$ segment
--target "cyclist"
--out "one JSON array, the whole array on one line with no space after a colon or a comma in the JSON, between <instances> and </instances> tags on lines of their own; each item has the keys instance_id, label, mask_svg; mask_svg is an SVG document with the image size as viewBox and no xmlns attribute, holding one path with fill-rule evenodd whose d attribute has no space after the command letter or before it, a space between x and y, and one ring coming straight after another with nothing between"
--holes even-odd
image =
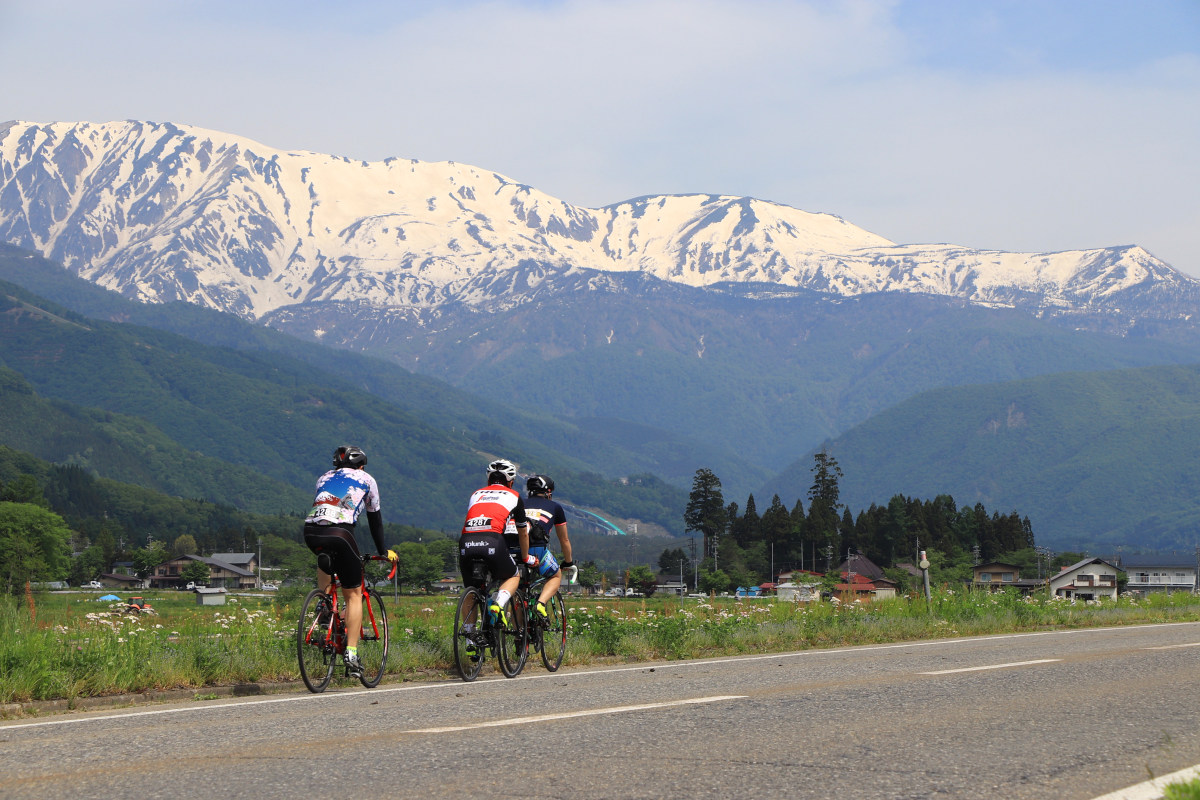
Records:
<instances>
[{"instance_id":1,"label":"cyclist","mask_svg":"<svg viewBox=\"0 0 1200 800\"><path fill-rule=\"evenodd\" d=\"M340 577L344 600L344 618L347 635L345 665L349 674L358 677L362 675L362 667L357 656L357 649L362 623L363 562L354 534L354 527L359 516L365 510L370 532L378 553L384 556L383 527L378 487L374 478L364 470L368 458L362 449L354 446L340 446L333 452L332 469L320 476L316 484L316 494L312 508L305 519L304 542L318 557L318 587L327 590L334 572ZM397 561L397 554L389 548L385 555L393 564Z\"/></svg>"},{"instance_id":2,"label":"cyclist","mask_svg":"<svg viewBox=\"0 0 1200 800\"><path fill-rule=\"evenodd\" d=\"M527 497L525 503L527 517L530 521L530 528L528 553L537 559L537 568L540 575L547 578L541 590L536 606L537 613L544 621L547 616L545 602L557 592L562 582L563 570L567 571L568 583L574 583L578 573L572 557L572 548L568 534L566 517L563 507L551 498L555 488L554 480L547 475L535 474L526 480ZM552 528L557 535L564 560L560 566L549 549L549 533Z\"/></svg>"},{"instance_id":3,"label":"cyclist","mask_svg":"<svg viewBox=\"0 0 1200 800\"><path fill-rule=\"evenodd\" d=\"M519 493L511 488L518 472L516 466L508 460L498 458L487 466L488 485L474 492L471 496L459 543L459 564L464 586L472 583L472 564L477 561L485 562L491 578L500 582L499 588L488 609L504 624L508 624L502 609L517 588L519 580L516 564L506 544L505 533L510 531L517 540L519 557L528 562L528 522L523 501ZM476 654L472 645L468 650L474 658ZM471 608L464 608L464 614L469 615Z\"/></svg>"}]
</instances>

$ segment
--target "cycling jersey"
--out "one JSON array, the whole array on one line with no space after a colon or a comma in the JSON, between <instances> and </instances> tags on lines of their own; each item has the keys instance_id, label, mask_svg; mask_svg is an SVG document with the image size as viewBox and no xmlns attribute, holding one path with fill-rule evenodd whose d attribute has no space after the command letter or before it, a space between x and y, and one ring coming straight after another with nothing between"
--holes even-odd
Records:
<instances>
[{"instance_id":1,"label":"cycling jersey","mask_svg":"<svg viewBox=\"0 0 1200 800\"><path fill-rule=\"evenodd\" d=\"M381 511L378 487L374 478L364 470L345 467L328 471L319 478L316 485L316 497L305 522L314 524L331 525L352 529L362 511L373 512Z\"/></svg>"},{"instance_id":2,"label":"cycling jersey","mask_svg":"<svg viewBox=\"0 0 1200 800\"><path fill-rule=\"evenodd\" d=\"M547 497L532 495L525 500L526 514L531 525L529 537L531 546L547 546L550 540L550 534L556 525L567 523L564 509L561 504ZM515 541L509 541L510 547L517 546Z\"/></svg>"},{"instance_id":3,"label":"cycling jersey","mask_svg":"<svg viewBox=\"0 0 1200 800\"><path fill-rule=\"evenodd\" d=\"M511 519L512 535L516 539L516 526L528 523L524 502L518 492L501 484L493 484L476 491L471 496L465 521L462 530L462 536L483 533L508 534Z\"/></svg>"}]
</instances>

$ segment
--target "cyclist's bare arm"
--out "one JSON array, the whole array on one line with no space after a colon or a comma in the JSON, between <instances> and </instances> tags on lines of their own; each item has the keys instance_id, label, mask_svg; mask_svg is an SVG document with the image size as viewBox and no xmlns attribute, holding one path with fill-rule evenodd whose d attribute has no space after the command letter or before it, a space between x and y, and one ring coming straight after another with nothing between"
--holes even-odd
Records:
<instances>
[{"instance_id":1,"label":"cyclist's bare arm","mask_svg":"<svg viewBox=\"0 0 1200 800\"><path fill-rule=\"evenodd\" d=\"M555 530L559 540L563 556L563 561L568 562L573 562L571 542L570 544L567 527L567 523L559 523L555 525Z\"/></svg>"}]
</instances>

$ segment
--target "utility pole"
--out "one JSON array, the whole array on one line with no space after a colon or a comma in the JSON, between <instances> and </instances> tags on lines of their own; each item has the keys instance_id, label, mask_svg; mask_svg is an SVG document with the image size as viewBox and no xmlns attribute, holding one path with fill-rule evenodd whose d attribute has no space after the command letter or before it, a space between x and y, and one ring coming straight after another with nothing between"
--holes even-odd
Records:
<instances>
[{"instance_id":1,"label":"utility pole","mask_svg":"<svg viewBox=\"0 0 1200 800\"><path fill-rule=\"evenodd\" d=\"M694 579L693 586L698 592L698 566L696 542L694 535L689 540L690 553L694 571Z\"/></svg>"}]
</instances>

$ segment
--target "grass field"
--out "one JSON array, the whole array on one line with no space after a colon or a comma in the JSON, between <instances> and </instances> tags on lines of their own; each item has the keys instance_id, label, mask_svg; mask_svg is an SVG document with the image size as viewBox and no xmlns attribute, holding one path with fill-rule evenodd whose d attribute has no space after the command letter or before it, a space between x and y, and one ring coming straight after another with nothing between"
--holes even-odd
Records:
<instances>
[{"instance_id":1,"label":"grass field","mask_svg":"<svg viewBox=\"0 0 1200 800\"><path fill-rule=\"evenodd\" d=\"M155 611L149 614L122 614L125 604L97 601L102 592L44 593L0 599L0 703L75 698L178 688L197 689L228 684L299 681L295 648L296 620L304 592L297 589L268 594L231 595L224 606L200 607L191 592L142 592ZM682 659L1024 631L1200 620L1200 597L1184 593L1086 604L988 593L941 590L928 605L923 597L863 602L801 604L764 599L712 598L708 599L572 597L568 601L570 632L565 665ZM384 596L393 640L386 670L391 681L450 677L453 673L450 632L457 596ZM532 660L527 670L544 669Z\"/></svg>"}]
</instances>

